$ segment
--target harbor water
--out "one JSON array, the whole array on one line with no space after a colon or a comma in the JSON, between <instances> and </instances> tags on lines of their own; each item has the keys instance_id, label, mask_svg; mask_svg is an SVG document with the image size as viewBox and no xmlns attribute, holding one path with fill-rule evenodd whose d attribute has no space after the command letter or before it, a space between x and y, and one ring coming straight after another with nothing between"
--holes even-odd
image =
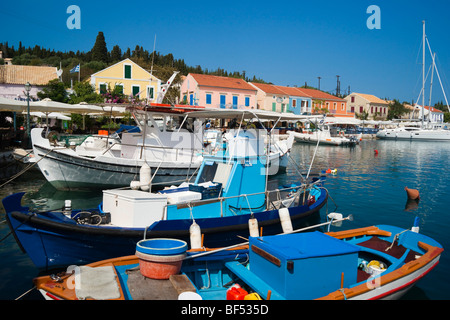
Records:
<instances>
[{"instance_id":1,"label":"harbor water","mask_svg":"<svg viewBox=\"0 0 450 320\"><path fill-rule=\"evenodd\" d=\"M450 182L449 160L450 156L450 143L442 142L424 142L363 140L359 146L351 147L319 146L295 143L290 154L296 164L290 162L286 172L274 177L281 183L299 182L299 173L305 176L314 157L311 173L337 169L335 174L327 174L324 185L329 192L330 197L327 206L322 209L320 215L322 221L326 221L326 212L338 212L346 216L352 213L354 220L344 222L341 227L331 227L333 231L363 227L379 224L387 224L405 228L411 228L416 216L420 219L420 232L433 238L442 244L445 250L441 257L439 264L401 299L408 300L445 300L450 299L448 287L450 283L450 254L446 251L450 249L450 195L448 189ZM0 189L0 198L16 192L26 192L22 205L30 205L37 211L58 209L62 208L66 199L71 199L73 208L95 208L101 200L102 191L58 191L48 184L39 171L29 171ZM0 300L14 300L32 288L32 281L39 273L26 254L22 253L10 231L7 223L0 223ZM420 191L420 201L416 203L408 203L405 190L406 186ZM5 220L4 208L0 206L0 222ZM39 297L36 293L29 293L24 299Z\"/></svg>"}]
</instances>

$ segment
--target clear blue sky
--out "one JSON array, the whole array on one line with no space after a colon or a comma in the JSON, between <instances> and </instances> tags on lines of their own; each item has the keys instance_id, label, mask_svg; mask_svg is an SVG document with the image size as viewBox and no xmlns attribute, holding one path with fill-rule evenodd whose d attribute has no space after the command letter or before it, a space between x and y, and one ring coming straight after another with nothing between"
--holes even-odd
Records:
<instances>
[{"instance_id":1,"label":"clear blue sky","mask_svg":"<svg viewBox=\"0 0 450 320\"><path fill-rule=\"evenodd\" d=\"M421 57L422 20L426 20L427 35L433 51L437 53L438 67L445 89L450 91L450 25L448 21L450 13L450 0L409 1L377 0L335 1L331 0L311 1L252 1L248 0L210 1L46 1L26 1L9 1L2 3L0 14L2 29L0 33L0 42L6 42L17 47L20 40L25 47L37 45L61 51L89 51L94 44L98 32L103 30L109 51L116 43L124 51L129 47L133 50L137 44L152 52L156 34L156 50L164 54L172 53L176 59L182 58L190 66L198 65L211 70L219 67L229 71L246 71L247 76L255 76L278 85L317 85L320 76L322 90L331 91L336 89L336 75L340 75L341 91L346 91L349 85L352 92L370 93L383 98L396 98L402 101L416 100L421 88ZM81 8L81 30L69 30L65 24L70 15L66 13L67 7L74 4ZM370 4L379 6L381 13L381 29L368 30L366 22L371 15L365 12ZM444 98L435 74L432 104ZM427 65L431 58L427 52ZM448 100L450 92L446 91Z\"/></svg>"}]
</instances>

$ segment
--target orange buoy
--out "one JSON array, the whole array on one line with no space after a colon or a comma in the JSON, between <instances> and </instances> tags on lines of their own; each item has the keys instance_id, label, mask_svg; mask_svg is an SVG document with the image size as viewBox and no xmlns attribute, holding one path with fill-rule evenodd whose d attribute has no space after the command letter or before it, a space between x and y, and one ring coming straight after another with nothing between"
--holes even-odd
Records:
<instances>
[{"instance_id":1,"label":"orange buoy","mask_svg":"<svg viewBox=\"0 0 450 320\"><path fill-rule=\"evenodd\" d=\"M331 173L331 169L327 169L326 172L327 173Z\"/></svg>"},{"instance_id":2,"label":"orange buoy","mask_svg":"<svg viewBox=\"0 0 450 320\"><path fill-rule=\"evenodd\" d=\"M416 189L410 189L406 187L405 186L405 190L407 194L408 198L408 199L417 200L415 199L420 199L420 195L418 190Z\"/></svg>"}]
</instances>

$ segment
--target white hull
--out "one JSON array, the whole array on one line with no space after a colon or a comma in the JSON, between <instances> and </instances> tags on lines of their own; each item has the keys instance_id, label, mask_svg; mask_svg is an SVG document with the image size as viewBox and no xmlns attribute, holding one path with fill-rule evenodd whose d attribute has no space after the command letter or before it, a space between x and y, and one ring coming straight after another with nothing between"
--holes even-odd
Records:
<instances>
[{"instance_id":1,"label":"white hull","mask_svg":"<svg viewBox=\"0 0 450 320\"><path fill-rule=\"evenodd\" d=\"M382 130L377 133L377 138L381 139L394 140L429 141L450 141L450 130L430 130L417 128L413 128L403 127L405 128L389 129Z\"/></svg>"},{"instance_id":2,"label":"white hull","mask_svg":"<svg viewBox=\"0 0 450 320\"><path fill-rule=\"evenodd\" d=\"M139 180L139 170L145 162L150 166L152 177L156 169L158 169L156 174L152 182L153 185L165 185L178 184L190 177L201 164L202 157L196 157L194 161L166 161L116 157L109 155L101 155L94 158L90 157L80 156L73 150L69 148L57 147L53 147L49 145L48 140L41 137L41 131L34 129L32 131L33 151L38 165L45 178L57 189L89 188L96 187L117 187L130 186L131 181Z\"/></svg>"},{"instance_id":3,"label":"white hull","mask_svg":"<svg viewBox=\"0 0 450 320\"><path fill-rule=\"evenodd\" d=\"M316 131L312 133L306 133L290 132L294 137L295 141L305 143L317 144L318 140L320 145L332 145L336 146L347 145L354 143L348 138L344 137L331 137L328 132Z\"/></svg>"}]
</instances>

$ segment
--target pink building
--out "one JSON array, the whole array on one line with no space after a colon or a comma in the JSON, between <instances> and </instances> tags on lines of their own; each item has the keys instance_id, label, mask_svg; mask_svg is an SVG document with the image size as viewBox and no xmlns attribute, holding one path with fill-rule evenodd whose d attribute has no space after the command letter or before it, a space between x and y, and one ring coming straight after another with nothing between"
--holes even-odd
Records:
<instances>
[{"instance_id":1,"label":"pink building","mask_svg":"<svg viewBox=\"0 0 450 320\"><path fill-rule=\"evenodd\" d=\"M181 86L180 92L181 98L186 104L203 106L207 108L247 109L257 109L257 89L250 85L244 79L216 76L190 73L184 80Z\"/></svg>"}]
</instances>

